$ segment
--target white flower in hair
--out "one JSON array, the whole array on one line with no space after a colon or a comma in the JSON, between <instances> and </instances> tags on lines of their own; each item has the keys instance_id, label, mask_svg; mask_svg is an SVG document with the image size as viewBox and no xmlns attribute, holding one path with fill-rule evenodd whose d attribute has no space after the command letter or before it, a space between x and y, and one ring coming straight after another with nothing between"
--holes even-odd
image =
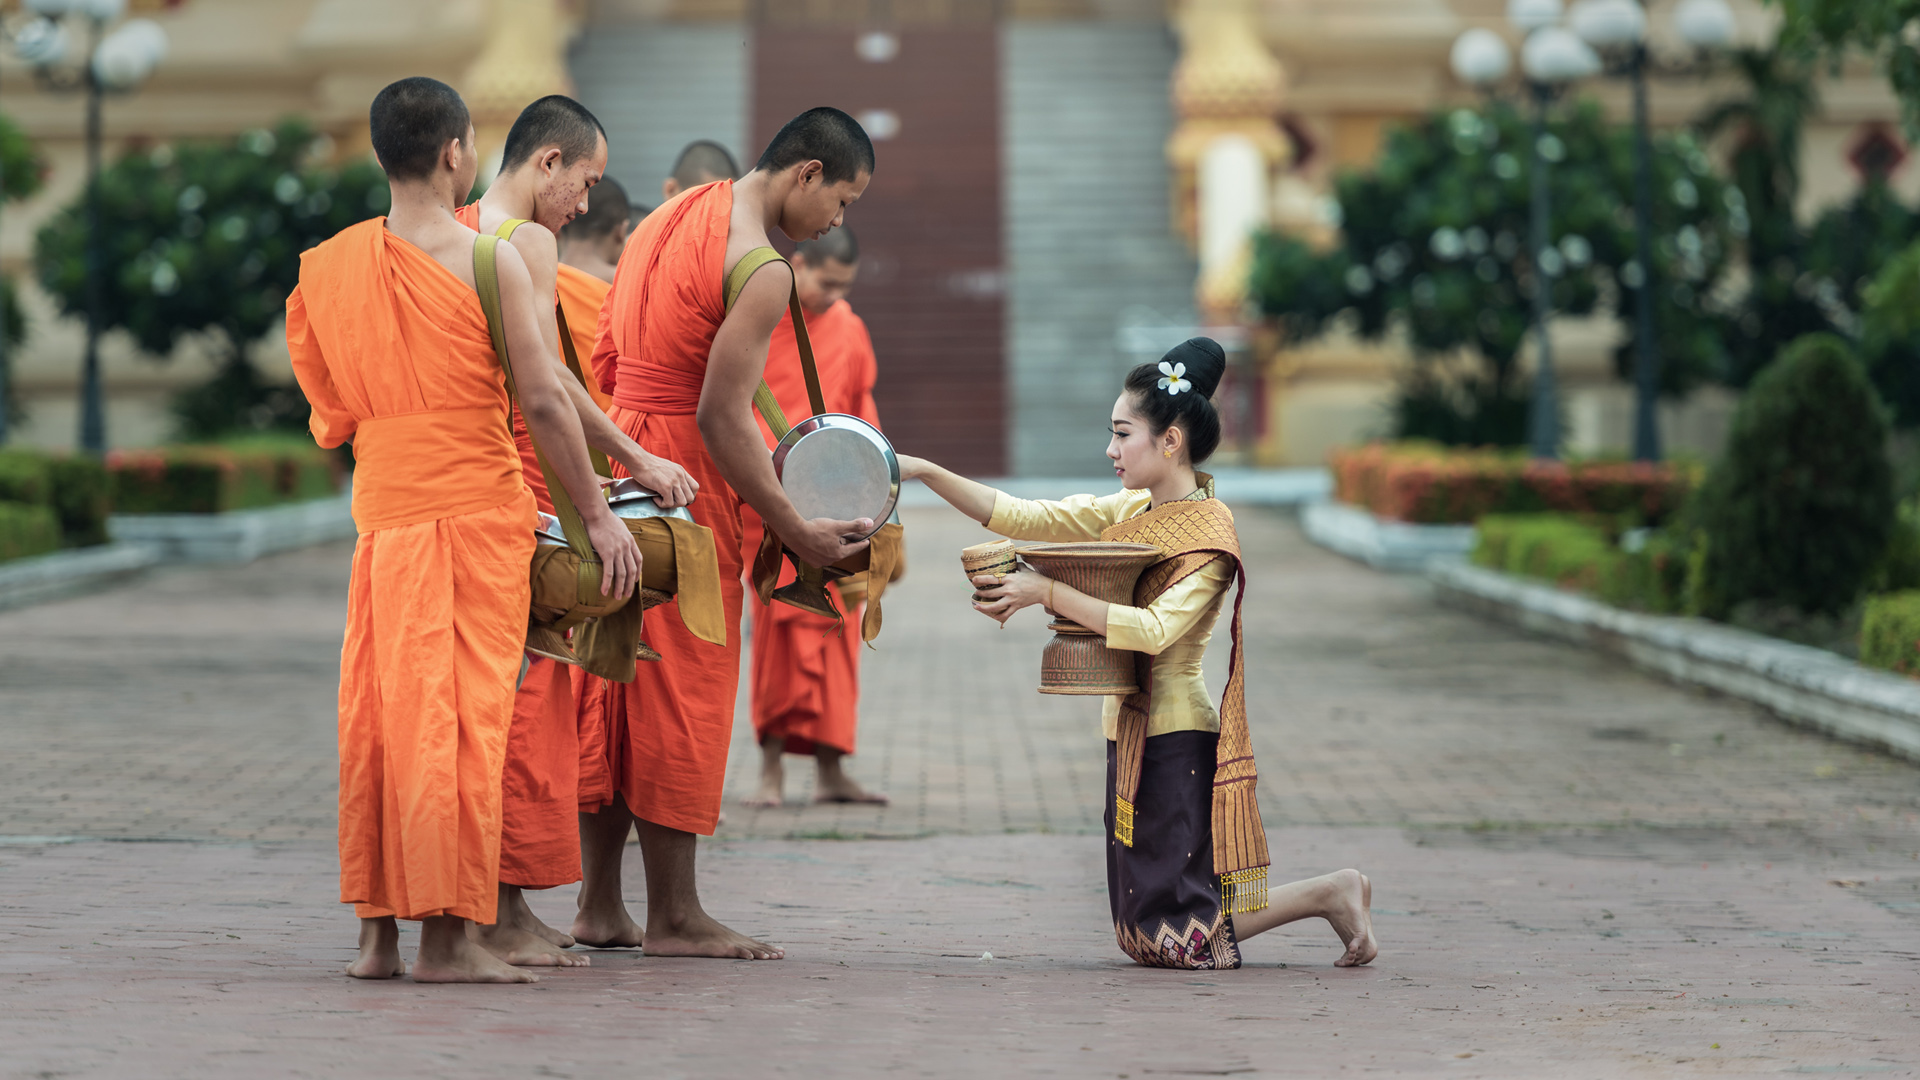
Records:
<instances>
[{"instance_id":1,"label":"white flower in hair","mask_svg":"<svg viewBox=\"0 0 1920 1080\"><path fill-rule=\"evenodd\" d=\"M1171 363L1162 360L1157 367L1164 376L1158 380L1158 387L1175 396L1192 388L1192 382L1184 378L1186 371L1185 363Z\"/></svg>"}]
</instances>

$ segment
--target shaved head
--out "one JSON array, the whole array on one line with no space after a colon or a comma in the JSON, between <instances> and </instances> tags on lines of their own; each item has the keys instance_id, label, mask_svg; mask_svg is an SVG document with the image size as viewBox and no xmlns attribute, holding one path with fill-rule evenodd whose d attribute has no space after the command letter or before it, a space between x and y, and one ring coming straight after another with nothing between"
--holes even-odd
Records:
<instances>
[{"instance_id":1,"label":"shaved head","mask_svg":"<svg viewBox=\"0 0 1920 1080\"><path fill-rule=\"evenodd\" d=\"M596 117L580 103L564 95L549 95L530 104L520 113L508 133L502 156L502 174L510 174L547 146L560 149L562 167L595 155L606 132Z\"/></svg>"},{"instance_id":2,"label":"shaved head","mask_svg":"<svg viewBox=\"0 0 1920 1080\"><path fill-rule=\"evenodd\" d=\"M797 245L795 254L811 265L818 265L829 259L850 265L858 262L860 256L857 240L852 231L844 225L833 229L820 238L801 242Z\"/></svg>"},{"instance_id":3,"label":"shaved head","mask_svg":"<svg viewBox=\"0 0 1920 1080\"><path fill-rule=\"evenodd\" d=\"M818 159L822 165L822 178L828 185L856 180L861 174L871 175L875 165L875 154L870 138L858 122L844 111L830 107L817 107L799 115L782 127L769 144L754 167L758 170L779 172L798 164Z\"/></svg>"},{"instance_id":4,"label":"shaved head","mask_svg":"<svg viewBox=\"0 0 1920 1080\"><path fill-rule=\"evenodd\" d=\"M739 167L732 155L723 145L710 140L697 140L684 147L675 162L670 176L682 190L720 179L738 179L740 175Z\"/></svg>"},{"instance_id":5,"label":"shaved head","mask_svg":"<svg viewBox=\"0 0 1920 1080\"><path fill-rule=\"evenodd\" d=\"M588 192L589 210L563 227L561 235L565 241L593 242L612 235L628 224L631 208L625 189L613 178L604 178Z\"/></svg>"},{"instance_id":6,"label":"shaved head","mask_svg":"<svg viewBox=\"0 0 1920 1080\"><path fill-rule=\"evenodd\" d=\"M469 112L461 96L449 85L429 77L410 77L387 85L375 98L369 111L370 133L374 151L389 179L400 181L424 181L434 175L441 151L450 141L465 141L471 123Z\"/></svg>"}]
</instances>

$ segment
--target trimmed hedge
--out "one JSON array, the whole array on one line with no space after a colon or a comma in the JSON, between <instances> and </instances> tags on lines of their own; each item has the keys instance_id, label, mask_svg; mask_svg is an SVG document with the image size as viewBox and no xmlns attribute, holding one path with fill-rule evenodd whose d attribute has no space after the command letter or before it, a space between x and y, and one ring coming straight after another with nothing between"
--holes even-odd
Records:
<instances>
[{"instance_id":1,"label":"trimmed hedge","mask_svg":"<svg viewBox=\"0 0 1920 1080\"><path fill-rule=\"evenodd\" d=\"M1420 524L1470 524L1489 514L1515 514L1552 511L1564 513L1630 515L1649 525L1664 521L1681 506L1698 482L1698 469L1685 465L1607 461L1541 462L1510 452L1453 450L1422 443L1377 443L1334 451L1330 456L1336 500L1367 509L1383 519Z\"/></svg>"},{"instance_id":2,"label":"trimmed hedge","mask_svg":"<svg viewBox=\"0 0 1920 1080\"><path fill-rule=\"evenodd\" d=\"M51 507L14 502L0 502L0 562L44 554L58 550L62 546L59 520Z\"/></svg>"},{"instance_id":3,"label":"trimmed hedge","mask_svg":"<svg viewBox=\"0 0 1920 1080\"><path fill-rule=\"evenodd\" d=\"M1479 522L1476 546L1470 560L1478 565L1516 575L1546 580L1562 588L1590 593L1615 606L1663 614L1694 613L1699 566L1690 545L1660 533L1645 538L1639 550L1627 551L1618 546L1617 520L1546 513L1486 516Z\"/></svg>"},{"instance_id":4,"label":"trimmed hedge","mask_svg":"<svg viewBox=\"0 0 1920 1080\"><path fill-rule=\"evenodd\" d=\"M107 467L112 479L112 500L115 513L132 514L187 513L200 514L259 508L329 496L339 491L340 477L335 458L305 440L260 440L221 446L183 446L110 453Z\"/></svg>"},{"instance_id":5,"label":"trimmed hedge","mask_svg":"<svg viewBox=\"0 0 1920 1080\"><path fill-rule=\"evenodd\" d=\"M1920 591L1905 591L1870 597L1866 602L1859 642L1859 659L1865 665L1920 678Z\"/></svg>"},{"instance_id":6,"label":"trimmed hedge","mask_svg":"<svg viewBox=\"0 0 1920 1080\"><path fill-rule=\"evenodd\" d=\"M55 516L62 545L69 547L90 546L107 542L106 520L109 510L107 471L94 459L78 456L53 456L34 451L14 449L0 452L0 501L50 508Z\"/></svg>"}]
</instances>

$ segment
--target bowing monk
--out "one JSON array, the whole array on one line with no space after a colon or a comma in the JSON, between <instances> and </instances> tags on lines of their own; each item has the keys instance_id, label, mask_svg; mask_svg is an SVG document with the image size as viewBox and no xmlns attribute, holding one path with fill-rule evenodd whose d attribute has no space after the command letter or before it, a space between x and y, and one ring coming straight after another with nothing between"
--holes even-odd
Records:
<instances>
[{"instance_id":1,"label":"bowing monk","mask_svg":"<svg viewBox=\"0 0 1920 1080\"><path fill-rule=\"evenodd\" d=\"M777 808L783 802L784 754L812 755L816 768L816 802L885 804L887 796L867 791L845 773L842 758L854 753L858 710L861 637L833 620L780 602L753 606L750 697L754 727L763 755L760 785L748 805ZM857 276L860 252L852 230L844 225L821 238L800 243L791 260L796 291L804 312L826 410L858 416L879 426L872 392L878 370L867 327L845 299ZM765 378L787 417L799 418L811 413L795 333L785 320L772 333ZM833 582L849 626L860 626L866 584L864 574ZM757 514L745 507L743 559L750 562L760 543L762 527ZM761 426L770 451L777 441L763 421ZM791 583L796 574L788 564L779 584Z\"/></svg>"},{"instance_id":2,"label":"bowing monk","mask_svg":"<svg viewBox=\"0 0 1920 1080\"><path fill-rule=\"evenodd\" d=\"M668 201L681 192L720 180L734 180L740 177L739 166L730 152L717 141L701 139L688 144L677 157L671 173L662 183L662 202Z\"/></svg>"},{"instance_id":3,"label":"bowing monk","mask_svg":"<svg viewBox=\"0 0 1920 1080\"><path fill-rule=\"evenodd\" d=\"M558 263L558 232L588 210L589 191L600 181L608 153L604 131L590 112L571 98L554 94L527 105L507 133L501 171L482 198L455 213L460 223L489 235L513 224L508 238L525 263L537 296L555 296L558 307L543 304L540 325L545 355L572 402L587 440L676 507L691 501L698 485L678 466L647 453L613 423L562 359L580 320L590 329L598 321L599 305L566 307L567 292L583 287L567 278L578 276L604 293L604 283ZM470 928L475 939L514 965L584 965L586 958L564 953L574 939L538 920L523 897L523 889L548 889L580 880L580 856L577 820L580 753L573 682L566 664L544 657L533 657L517 692L504 776L498 922ZM555 513L522 419L514 417L514 433L524 475L543 512ZM562 316L570 333L565 341L559 335Z\"/></svg>"},{"instance_id":4,"label":"bowing monk","mask_svg":"<svg viewBox=\"0 0 1920 1080\"><path fill-rule=\"evenodd\" d=\"M840 110L818 107L783 126L747 177L684 190L640 223L622 254L600 325L595 368L613 370L614 420L634 438L683 463L702 485L692 516L714 532L728 633L724 647L693 638L668 603L646 614L645 637L669 662L642 665L634 683L607 685L609 799L582 821L583 881L573 935L584 944L643 946L651 954L772 959L784 952L721 925L703 910L694 881L696 838L714 830L719 809L740 664L739 625L743 601L740 507L749 504L800 558L821 567L863 551L873 521L803 520L781 489L752 413L752 398L765 370L770 336L787 314L794 278L784 261L767 262L748 278L730 307L722 294L726 279L741 258L767 245L774 229L799 242L816 238L841 223L845 208L862 195L874 169L873 147L859 124ZM625 908L619 871L629 827L639 829L648 898L644 936Z\"/></svg>"},{"instance_id":5,"label":"bowing monk","mask_svg":"<svg viewBox=\"0 0 1920 1080\"><path fill-rule=\"evenodd\" d=\"M433 982L530 982L535 978L469 939L467 926L496 922L501 847L502 779L527 626L535 507L509 428L509 402L501 364L511 362L526 423L580 509L594 549L603 561L602 595L627 595L638 580L639 552L625 526L601 502L576 410L556 377L540 329L546 304L514 249L500 244L496 264L508 356L497 356L476 289L476 234L453 217L477 172L473 129L463 100L443 82L417 76L391 84L377 95L370 110L370 140L391 186L391 213L349 228L303 255L299 284L287 300L287 333L295 375L312 405L311 430L322 447L352 442L357 462L353 510L359 534L352 567L339 701L341 896L361 917L359 954L348 975L384 979L407 972L399 954L396 917L423 922L413 978Z\"/></svg>"}]
</instances>

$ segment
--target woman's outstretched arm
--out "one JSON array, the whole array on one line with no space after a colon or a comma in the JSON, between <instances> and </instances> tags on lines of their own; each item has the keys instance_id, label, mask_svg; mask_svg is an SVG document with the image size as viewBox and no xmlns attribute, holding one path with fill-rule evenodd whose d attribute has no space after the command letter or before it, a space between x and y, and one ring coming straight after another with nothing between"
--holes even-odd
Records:
<instances>
[{"instance_id":1,"label":"woman's outstretched arm","mask_svg":"<svg viewBox=\"0 0 1920 1080\"><path fill-rule=\"evenodd\" d=\"M984 525L992 518L999 492L993 488L958 475L928 460L906 455L898 455L902 480L918 479L958 510Z\"/></svg>"}]
</instances>

